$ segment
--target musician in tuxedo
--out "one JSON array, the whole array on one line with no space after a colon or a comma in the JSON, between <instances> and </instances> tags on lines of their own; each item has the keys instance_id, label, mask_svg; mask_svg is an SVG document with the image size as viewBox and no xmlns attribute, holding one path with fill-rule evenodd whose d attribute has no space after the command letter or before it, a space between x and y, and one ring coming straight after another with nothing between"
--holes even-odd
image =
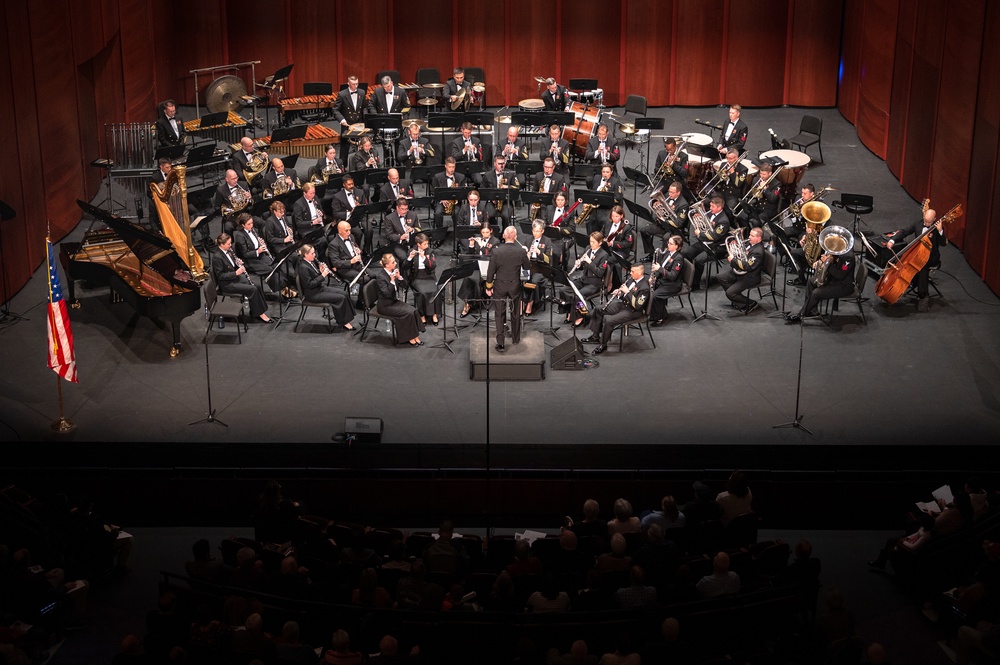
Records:
<instances>
[{"instance_id":1,"label":"musician in tuxedo","mask_svg":"<svg viewBox=\"0 0 1000 665\"><path fill-rule=\"evenodd\" d=\"M316 229L324 227L324 214L319 201L316 197L316 189L313 184L306 182L301 189L303 194L301 198L297 200L293 207L293 217L296 233L300 240ZM327 248L327 239L321 235L313 241L318 254L324 255Z\"/></svg>"},{"instance_id":2,"label":"musician in tuxedo","mask_svg":"<svg viewBox=\"0 0 1000 665\"><path fill-rule=\"evenodd\" d=\"M437 259L430 247L429 237L422 233L418 233L415 237L415 244L411 249L406 261L406 273L409 281L414 291L414 303L420 316L421 323L426 324L427 317L431 317L432 324L436 326L439 322L439 317L443 315L444 297L442 292L433 302L432 298L437 291L436 274Z\"/></svg>"},{"instance_id":3,"label":"musician in tuxedo","mask_svg":"<svg viewBox=\"0 0 1000 665\"><path fill-rule=\"evenodd\" d=\"M464 187L466 180L464 175L456 172L456 161L454 157L448 156L444 161L444 171L436 174L432 177L430 184L431 193L436 195L441 189ZM434 224L436 228L440 228L444 224L445 209L442 201L435 203L434 214ZM457 200L453 204L451 217L454 220L456 212L460 206Z\"/></svg>"},{"instance_id":4,"label":"musician in tuxedo","mask_svg":"<svg viewBox=\"0 0 1000 665\"><path fill-rule=\"evenodd\" d=\"M726 253L729 269L718 275L718 281L724 289L727 297L740 312L750 313L758 306L758 302L744 296L742 292L760 284L764 259L763 230L759 227L754 227L750 230L748 240L743 245L745 258L731 252Z\"/></svg>"},{"instance_id":5,"label":"musician in tuxedo","mask_svg":"<svg viewBox=\"0 0 1000 665\"><path fill-rule=\"evenodd\" d=\"M519 187L515 171L505 169L505 158L499 155L494 158L494 168L479 175L479 183L482 188L497 189L515 189ZM511 217L511 204L504 200L493 202L495 208L499 205L500 209L496 214L496 220L502 220L504 227L508 223Z\"/></svg>"},{"instance_id":6,"label":"musician in tuxedo","mask_svg":"<svg viewBox=\"0 0 1000 665\"><path fill-rule=\"evenodd\" d=\"M602 233L605 238L606 246L617 255L624 258L628 258L634 246L634 235L632 226L625 217L625 212L621 205L614 205L609 212L609 218L602 228Z\"/></svg>"},{"instance_id":7,"label":"musician in tuxedo","mask_svg":"<svg viewBox=\"0 0 1000 665\"><path fill-rule=\"evenodd\" d=\"M937 215L935 210L928 208L923 214L921 219L898 231L888 240L886 247L891 250L894 246L902 244L905 239L911 236L918 238L926 234L932 243L929 257L923 268L918 272L916 278L918 302L918 312L926 312L929 308L929 280L930 270L941 266L940 247L948 244L947 238L943 230L943 222L937 219Z\"/></svg>"},{"instance_id":8,"label":"musician in tuxedo","mask_svg":"<svg viewBox=\"0 0 1000 665\"><path fill-rule=\"evenodd\" d=\"M668 213L664 213L664 218L663 222L657 221L655 206L651 203L650 207L654 215L654 221L644 221L640 230L644 249L648 259L652 252L654 236L661 238L661 243L668 234L679 234L683 237L687 237L688 221L688 203L681 194L682 184L674 180L666 189L666 204L677 217L676 223Z\"/></svg>"},{"instance_id":9,"label":"musician in tuxedo","mask_svg":"<svg viewBox=\"0 0 1000 665\"><path fill-rule=\"evenodd\" d=\"M431 163L435 156L435 150L428 139L421 136L420 127L417 123L411 123L407 130L407 136L400 141L396 154L397 162L400 166L410 167L427 165Z\"/></svg>"},{"instance_id":10,"label":"musician in tuxedo","mask_svg":"<svg viewBox=\"0 0 1000 665\"><path fill-rule=\"evenodd\" d=\"M541 171L533 175L530 184L530 191L551 193L568 191L567 181L563 175L556 172L554 159L547 155L543 160Z\"/></svg>"},{"instance_id":11,"label":"musician in tuxedo","mask_svg":"<svg viewBox=\"0 0 1000 665\"><path fill-rule=\"evenodd\" d=\"M286 168L283 161L278 157L271 159L271 168L264 176L264 189L268 191L273 191L275 183L280 179L287 179L287 185L290 191L296 189L298 178L297 173L294 169Z\"/></svg>"},{"instance_id":12,"label":"musician in tuxedo","mask_svg":"<svg viewBox=\"0 0 1000 665\"><path fill-rule=\"evenodd\" d=\"M396 201L399 197L412 198L414 194L412 184L409 180L401 178L399 172L396 168L390 168L387 172L387 182L383 183L379 191L379 201Z\"/></svg>"},{"instance_id":13,"label":"musician in tuxedo","mask_svg":"<svg viewBox=\"0 0 1000 665\"><path fill-rule=\"evenodd\" d=\"M320 178L325 183L330 175L341 173L345 170L344 161L337 157L337 144L328 144L325 149L324 153L309 170L309 178ZM325 197L327 198L333 195L332 187L327 190ZM327 173L326 177L323 173Z\"/></svg>"},{"instance_id":14,"label":"musician in tuxedo","mask_svg":"<svg viewBox=\"0 0 1000 665\"><path fill-rule=\"evenodd\" d=\"M265 227L264 239L273 257L277 258L282 252L287 250L294 242L294 226L289 216L287 216L285 204L281 201L273 201L270 206L271 216L266 220ZM285 282L286 289L294 289L294 256L290 256L284 262L280 271ZM284 295L289 296L289 292L285 290Z\"/></svg>"},{"instance_id":15,"label":"musician in tuxedo","mask_svg":"<svg viewBox=\"0 0 1000 665\"><path fill-rule=\"evenodd\" d=\"M700 282L705 263L709 260L713 260L725 237L730 231L730 222L723 209L724 202L720 196L713 196L709 203L709 211L705 213L706 228L696 231L696 240L683 250L683 256L694 264L695 269L692 287L692 291L700 289Z\"/></svg>"},{"instance_id":16,"label":"musician in tuxedo","mask_svg":"<svg viewBox=\"0 0 1000 665\"><path fill-rule=\"evenodd\" d=\"M644 275L644 266L641 262L631 265L629 278L611 293L611 297L605 305L593 312L590 323L591 336L582 341L599 344L592 353L600 354L607 350L607 344L615 327L640 318L645 314L650 293L649 279Z\"/></svg>"},{"instance_id":17,"label":"musician in tuxedo","mask_svg":"<svg viewBox=\"0 0 1000 665\"><path fill-rule=\"evenodd\" d=\"M616 200L620 200L623 189L621 181L615 173L613 168L610 164L606 164L601 167L601 174L596 174L591 182L591 189L595 191L610 192L615 195ZM607 221L609 213L608 209L601 207L594 208L586 221L588 233L601 229Z\"/></svg>"},{"instance_id":18,"label":"musician in tuxedo","mask_svg":"<svg viewBox=\"0 0 1000 665\"><path fill-rule=\"evenodd\" d=\"M170 159L162 156L158 161L158 167L152 176L150 182L160 185L167 180L172 170L172 164ZM149 216L151 228L162 230L157 209L153 199L152 191L147 187L146 195L149 200Z\"/></svg>"},{"instance_id":19,"label":"musician in tuxedo","mask_svg":"<svg viewBox=\"0 0 1000 665\"><path fill-rule=\"evenodd\" d=\"M610 136L607 124L602 123L597 126L596 134L590 138L585 155L585 160L593 163L610 164L614 167L617 163L620 157L620 150L616 139Z\"/></svg>"},{"instance_id":20,"label":"musician in tuxedo","mask_svg":"<svg viewBox=\"0 0 1000 665\"><path fill-rule=\"evenodd\" d=\"M480 226L488 225L497 215L495 208L492 203L481 201L478 190L473 190L468 193L467 199L457 211L455 215L457 226Z\"/></svg>"},{"instance_id":21,"label":"musician in tuxedo","mask_svg":"<svg viewBox=\"0 0 1000 665\"><path fill-rule=\"evenodd\" d=\"M402 113L403 108L407 106L406 97L402 90L395 86L390 76L386 75L381 78L381 88L375 90L369 101L368 108L368 113L386 114L389 113Z\"/></svg>"},{"instance_id":22,"label":"musician in tuxedo","mask_svg":"<svg viewBox=\"0 0 1000 665\"><path fill-rule=\"evenodd\" d=\"M500 243L492 234L492 228L487 222L479 230L479 235L470 237L467 243L462 246L462 261L470 261L484 259L488 259L491 254ZM480 303L483 299L483 291L482 280L484 276L477 268L478 277L475 273L471 276L464 279L459 288L459 297L466 302L461 313L462 318L468 315L471 309L479 309Z\"/></svg>"},{"instance_id":23,"label":"musician in tuxedo","mask_svg":"<svg viewBox=\"0 0 1000 665\"><path fill-rule=\"evenodd\" d=\"M576 262L568 275L585 299L590 300L591 296L597 295L602 289L608 266L608 255L604 245L604 236L599 230L589 235L589 248ZM576 295L569 286L562 286L559 291L559 297L562 303L562 310L567 312L566 323L573 321L573 327L578 327L583 324L585 316L580 310L577 302ZM593 311L592 305L588 303L587 307L588 311ZM576 312L575 320L573 320L574 308Z\"/></svg>"},{"instance_id":24,"label":"musician in tuxedo","mask_svg":"<svg viewBox=\"0 0 1000 665\"><path fill-rule=\"evenodd\" d=\"M685 183L689 174L688 164L689 160L689 155L684 151L678 151L676 139L672 137L664 137L664 149L658 152L654 164L654 174L659 174L664 162L672 158L669 169L664 177L668 182L678 180Z\"/></svg>"},{"instance_id":25,"label":"musician in tuxedo","mask_svg":"<svg viewBox=\"0 0 1000 665\"><path fill-rule=\"evenodd\" d=\"M395 211L384 217L382 235L385 244L392 247L393 251L401 262L405 260L413 243L413 238L419 229L419 225L415 214L409 210L409 200L402 196L396 199Z\"/></svg>"},{"instance_id":26,"label":"musician in tuxedo","mask_svg":"<svg viewBox=\"0 0 1000 665\"><path fill-rule=\"evenodd\" d=\"M232 169L227 169L224 182L217 187L212 199L213 205L219 207L221 212L223 206L231 208L236 212L247 210L254 200L250 189L245 181L241 180L236 171ZM231 235L237 228L234 214L223 214L223 231ZM264 221L258 217L254 216L254 224L259 233L263 231ZM241 200L246 202L241 205Z\"/></svg>"},{"instance_id":27,"label":"musician in tuxedo","mask_svg":"<svg viewBox=\"0 0 1000 665\"><path fill-rule=\"evenodd\" d=\"M453 71L453 76L445 82L445 87L442 94L452 103L456 101L463 90L465 91L465 105L467 106L471 90L471 82L466 80L464 69L460 67L456 67Z\"/></svg>"},{"instance_id":28,"label":"musician in tuxedo","mask_svg":"<svg viewBox=\"0 0 1000 665\"><path fill-rule=\"evenodd\" d=\"M378 287L378 296L377 307L379 312L389 317L394 323L397 335L397 340L408 340L410 347L424 346L418 335L425 330L425 325L421 323L416 309L404 301L407 283L398 268L398 264L395 254L387 253L382 256L380 263L382 267L376 274L376 279Z\"/></svg>"},{"instance_id":29,"label":"musician in tuxedo","mask_svg":"<svg viewBox=\"0 0 1000 665\"><path fill-rule=\"evenodd\" d=\"M669 298L680 292L683 286L683 277L684 259L681 253L684 243L682 235L671 235L666 241L664 246L656 249L653 254L650 275L653 303L650 317L652 326L661 326L666 319L666 308Z\"/></svg>"},{"instance_id":30,"label":"musician in tuxedo","mask_svg":"<svg viewBox=\"0 0 1000 665\"><path fill-rule=\"evenodd\" d=\"M553 242L543 234L547 225L543 219L537 219L531 223L531 234L524 242L525 251L530 262L536 262L548 265L553 265ZM545 292L547 281L541 272L533 270L528 281L524 285L523 293L525 302L524 311L525 315L531 315L534 308L542 302Z\"/></svg>"},{"instance_id":31,"label":"musician in tuxedo","mask_svg":"<svg viewBox=\"0 0 1000 665\"><path fill-rule=\"evenodd\" d=\"M328 265L334 270L338 276L348 282L352 282L362 270L363 264L361 248L352 235L352 229L350 223L346 221L337 222L337 232L329 242L326 255Z\"/></svg>"},{"instance_id":32,"label":"musician in tuxedo","mask_svg":"<svg viewBox=\"0 0 1000 665\"><path fill-rule=\"evenodd\" d=\"M554 124L549 127L548 134L548 140L543 140L539 142L538 159L544 161L548 156L553 159L555 166L555 171L565 177L569 175L570 146L569 142L561 137L563 131L558 125Z\"/></svg>"},{"instance_id":33,"label":"musician in tuxedo","mask_svg":"<svg viewBox=\"0 0 1000 665\"><path fill-rule=\"evenodd\" d=\"M565 270L568 266L568 260L570 253L575 245L575 218L579 211L579 207L571 212L565 191L557 191L553 199L553 203L547 206L542 214L542 218L547 226L557 226L562 232L561 239L552 243L552 253L555 264Z\"/></svg>"},{"instance_id":34,"label":"musician in tuxedo","mask_svg":"<svg viewBox=\"0 0 1000 665\"><path fill-rule=\"evenodd\" d=\"M790 239L800 238L804 233L808 225L801 214L801 206L816 198L816 193L815 186L811 183L807 183L801 187L799 198L785 210L791 214L787 217L783 218L785 224L782 228ZM794 212L791 208L795 205Z\"/></svg>"},{"instance_id":35,"label":"musician in tuxedo","mask_svg":"<svg viewBox=\"0 0 1000 665\"><path fill-rule=\"evenodd\" d=\"M519 126L511 125L508 129L505 141L498 143L495 153L497 155L501 155L508 161L524 160L528 158L528 149L524 139L519 138Z\"/></svg>"},{"instance_id":36,"label":"musician in tuxedo","mask_svg":"<svg viewBox=\"0 0 1000 665\"><path fill-rule=\"evenodd\" d=\"M726 152L725 161L720 165L720 169L723 173L715 192L722 196L728 214L730 215L744 195L748 177L748 168L739 161L739 151L735 148L731 148Z\"/></svg>"},{"instance_id":37,"label":"musician in tuxedo","mask_svg":"<svg viewBox=\"0 0 1000 665\"><path fill-rule=\"evenodd\" d=\"M826 274L826 282L821 286L816 286L814 279L809 279L803 305L799 312L786 315L786 323L791 324L799 323L804 317L818 316L817 306L821 300L845 297L851 294L854 289L854 278L856 266L855 256L852 250L840 255L824 254L814 266L818 271L823 263L827 263Z\"/></svg>"},{"instance_id":38,"label":"musician in tuxedo","mask_svg":"<svg viewBox=\"0 0 1000 665\"><path fill-rule=\"evenodd\" d=\"M253 140L249 137L243 137L240 141L241 147L235 151L230 157L231 167L242 175L248 168L249 161L255 153L261 153L261 157L266 161L268 157L266 151L259 151L255 149Z\"/></svg>"},{"instance_id":39,"label":"musician in tuxedo","mask_svg":"<svg viewBox=\"0 0 1000 665\"><path fill-rule=\"evenodd\" d=\"M558 84L553 76L545 79L546 89L542 94L542 98L546 111L555 112L565 111L571 101L567 90L564 86Z\"/></svg>"},{"instance_id":40,"label":"musician in tuxedo","mask_svg":"<svg viewBox=\"0 0 1000 665\"><path fill-rule=\"evenodd\" d=\"M353 211L356 206L368 204L368 200L363 191L355 186L354 178L347 174L342 181L342 188L333 195L331 202L332 220L337 221L345 221L349 220ZM366 227L362 229L360 224L350 230L357 244L370 241L372 232L372 226L370 221L366 219L363 223Z\"/></svg>"},{"instance_id":41,"label":"musician in tuxedo","mask_svg":"<svg viewBox=\"0 0 1000 665\"><path fill-rule=\"evenodd\" d=\"M458 161L483 161L483 151L481 142L479 138L472 136L473 126L470 122L464 122L461 126L461 136L451 141L449 149L449 154Z\"/></svg>"},{"instance_id":42,"label":"musician in tuxedo","mask_svg":"<svg viewBox=\"0 0 1000 665\"><path fill-rule=\"evenodd\" d=\"M340 157L342 162L346 163L350 142L343 134L349 129L350 125L364 122L365 102L365 91L359 88L358 76L352 75L347 78L347 87L339 91L333 107L335 120L339 123L341 128Z\"/></svg>"},{"instance_id":43,"label":"musician in tuxedo","mask_svg":"<svg viewBox=\"0 0 1000 665\"><path fill-rule=\"evenodd\" d=\"M237 218L237 229L233 235L234 248L236 256L242 260L248 272L254 275L266 275L272 272L274 260L264 240L259 236L255 230L252 216L248 213L241 213ZM276 272L267 283L271 291L277 292L280 288L280 277Z\"/></svg>"},{"instance_id":44,"label":"musician in tuxedo","mask_svg":"<svg viewBox=\"0 0 1000 665\"><path fill-rule=\"evenodd\" d=\"M720 143L717 148L720 152L724 149L731 148L736 148L738 154L745 150L748 133L748 126L740 119L741 113L741 105L733 105L728 109L729 120L723 127L723 131Z\"/></svg>"},{"instance_id":45,"label":"musician in tuxedo","mask_svg":"<svg viewBox=\"0 0 1000 665\"><path fill-rule=\"evenodd\" d=\"M513 226L507 226L503 232L503 243L494 249L490 257L486 277L486 295L493 298L497 341L495 348L501 352L505 351L505 330L507 307L509 301L511 314L511 330L512 344L519 344L521 332L521 295L522 287L520 279L521 270L530 270L530 262L522 246L517 243L517 229Z\"/></svg>"},{"instance_id":46,"label":"musician in tuxedo","mask_svg":"<svg viewBox=\"0 0 1000 665\"><path fill-rule=\"evenodd\" d=\"M348 171L352 173L381 167L382 159L379 152L379 148L373 146L371 138L367 136L361 138L357 150L350 157L348 161Z\"/></svg>"},{"instance_id":47,"label":"musician in tuxedo","mask_svg":"<svg viewBox=\"0 0 1000 665\"><path fill-rule=\"evenodd\" d=\"M211 264L213 273L219 293L244 297L248 298L249 304L250 316L267 323L272 320L266 315L267 303L259 287L253 283L248 274L246 268L237 258L233 250L233 238L227 233L223 232L216 239L216 249L212 255Z\"/></svg>"},{"instance_id":48,"label":"musician in tuxedo","mask_svg":"<svg viewBox=\"0 0 1000 665\"><path fill-rule=\"evenodd\" d=\"M780 196L781 184L776 178L772 179L775 167L767 160L761 162L756 180L751 183L747 191L747 201L739 215L740 223L744 226L756 223L763 226L777 215Z\"/></svg>"},{"instance_id":49,"label":"musician in tuxedo","mask_svg":"<svg viewBox=\"0 0 1000 665\"><path fill-rule=\"evenodd\" d=\"M325 263L316 262L317 250L313 245L307 243L301 246L298 251L300 257L296 268L299 282L302 288L302 295L306 300L329 304L335 322L349 332L355 330L351 323L356 313L346 290L338 286L329 286L328 281L333 272Z\"/></svg>"},{"instance_id":50,"label":"musician in tuxedo","mask_svg":"<svg viewBox=\"0 0 1000 665\"><path fill-rule=\"evenodd\" d=\"M161 111L158 116L156 124L157 142L160 147L165 147L183 145L185 141L186 132L184 126L183 121L177 114L177 109L174 100L167 100L161 104Z\"/></svg>"}]
</instances>

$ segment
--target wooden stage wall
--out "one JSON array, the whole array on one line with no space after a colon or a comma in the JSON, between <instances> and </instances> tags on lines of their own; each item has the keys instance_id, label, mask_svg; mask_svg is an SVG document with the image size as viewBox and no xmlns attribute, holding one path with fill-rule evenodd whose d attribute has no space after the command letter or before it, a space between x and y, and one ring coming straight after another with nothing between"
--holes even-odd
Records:
<instances>
[{"instance_id":1,"label":"wooden stage wall","mask_svg":"<svg viewBox=\"0 0 1000 665\"><path fill-rule=\"evenodd\" d=\"M485 69L488 105L513 104L538 94L534 76L598 78L607 105L621 105L628 94L643 94L651 106L713 104L839 106L868 148L885 157L906 188L918 198L929 190L936 200L967 202L970 208L958 243L979 248L969 261L1000 291L1000 265L987 248L1000 246L1000 230L988 224L997 208L997 91L977 83L996 80L998 47L982 39L986 25L997 26L998 9L984 0L909 3L895 0L763 0L755 4L733 0L557 0L553 2L428 0L418 5L391 0L315 3L254 0L179 0L170 4L148 0L56 0L43 4L11 0L0 5L8 46L0 49L0 112L12 121L0 138L3 155L15 155L20 168L12 177L0 179L0 198L18 211L17 219L2 224L4 266L15 293L42 261L46 224L57 241L80 220L74 201L93 197L103 173L88 163L103 154L104 123L153 121L156 102L171 96L183 104L195 102L193 69L256 60L257 81L287 63L296 64L285 90L294 96L309 81L341 82L351 72L370 82L381 69L396 69L409 82L420 67L436 67L445 78L455 64ZM202 90L219 74L198 76ZM232 71L252 86L249 69Z\"/></svg>"}]
</instances>

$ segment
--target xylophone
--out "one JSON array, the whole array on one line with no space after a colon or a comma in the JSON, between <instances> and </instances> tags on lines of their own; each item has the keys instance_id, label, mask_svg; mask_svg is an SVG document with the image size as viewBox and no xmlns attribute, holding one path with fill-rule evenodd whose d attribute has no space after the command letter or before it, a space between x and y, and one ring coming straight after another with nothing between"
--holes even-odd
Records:
<instances>
[{"instance_id":1,"label":"xylophone","mask_svg":"<svg viewBox=\"0 0 1000 665\"><path fill-rule=\"evenodd\" d=\"M340 140L339 133L320 124L316 124L308 127L305 136L301 139L295 139L272 144L269 136L259 138L254 140L254 147L258 149L265 148L270 152L289 154L296 151L301 157L318 159L325 154L325 147L330 143L339 144ZM242 147L238 142L230 145L234 152Z\"/></svg>"},{"instance_id":2,"label":"xylophone","mask_svg":"<svg viewBox=\"0 0 1000 665\"><path fill-rule=\"evenodd\" d=\"M245 134L247 121L235 112L229 110L227 119L225 123L208 127L201 127L201 118L185 122L184 126L187 133L229 143L238 142Z\"/></svg>"},{"instance_id":3,"label":"xylophone","mask_svg":"<svg viewBox=\"0 0 1000 665\"><path fill-rule=\"evenodd\" d=\"M293 119L308 111L322 111L325 116L331 116L336 97L332 95L308 95L299 97L289 98L279 100L279 109L283 119L283 124L287 124Z\"/></svg>"}]
</instances>

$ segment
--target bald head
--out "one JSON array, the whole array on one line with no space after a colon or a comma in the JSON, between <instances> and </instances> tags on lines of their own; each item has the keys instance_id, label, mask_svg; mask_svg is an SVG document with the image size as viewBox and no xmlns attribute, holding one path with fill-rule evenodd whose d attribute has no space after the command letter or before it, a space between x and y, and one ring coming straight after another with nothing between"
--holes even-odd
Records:
<instances>
[{"instance_id":1,"label":"bald head","mask_svg":"<svg viewBox=\"0 0 1000 665\"><path fill-rule=\"evenodd\" d=\"M923 214L923 221L925 226L929 226L934 223L937 219L937 212L933 209L927 209Z\"/></svg>"},{"instance_id":2,"label":"bald head","mask_svg":"<svg viewBox=\"0 0 1000 665\"><path fill-rule=\"evenodd\" d=\"M720 552L713 558L713 570L715 574L720 574L728 572L730 564L729 555L725 552Z\"/></svg>"},{"instance_id":3,"label":"bald head","mask_svg":"<svg viewBox=\"0 0 1000 665\"><path fill-rule=\"evenodd\" d=\"M350 234L351 230L351 226L349 222L345 221L340 221L337 226L337 231L339 236L344 239L348 238Z\"/></svg>"},{"instance_id":4,"label":"bald head","mask_svg":"<svg viewBox=\"0 0 1000 665\"><path fill-rule=\"evenodd\" d=\"M240 142L243 149L247 152L252 152L254 148L253 140L249 137L243 137Z\"/></svg>"},{"instance_id":5,"label":"bald head","mask_svg":"<svg viewBox=\"0 0 1000 665\"><path fill-rule=\"evenodd\" d=\"M512 225L505 228L503 232L503 237L506 242L514 242L517 237L517 229Z\"/></svg>"}]
</instances>

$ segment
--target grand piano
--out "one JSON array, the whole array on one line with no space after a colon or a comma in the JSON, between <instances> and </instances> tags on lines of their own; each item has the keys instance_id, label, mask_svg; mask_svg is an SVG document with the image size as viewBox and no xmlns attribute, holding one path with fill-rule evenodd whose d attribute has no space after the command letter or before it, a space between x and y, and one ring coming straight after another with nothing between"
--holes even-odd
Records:
<instances>
[{"instance_id":1,"label":"grand piano","mask_svg":"<svg viewBox=\"0 0 1000 665\"><path fill-rule=\"evenodd\" d=\"M188 266L178 254L171 240L162 234L151 232L129 221L110 214L82 201L78 201L81 209L108 225L106 229L89 230L81 243L61 243L60 259L68 278L70 301L73 307L80 307L75 295L75 279L109 285L113 301L120 298L141 315L170 324L173 336L170 357L176 357L180 351L180 322L201 308L200 285L194 278Z\"/></svg>"}]
</instances>

